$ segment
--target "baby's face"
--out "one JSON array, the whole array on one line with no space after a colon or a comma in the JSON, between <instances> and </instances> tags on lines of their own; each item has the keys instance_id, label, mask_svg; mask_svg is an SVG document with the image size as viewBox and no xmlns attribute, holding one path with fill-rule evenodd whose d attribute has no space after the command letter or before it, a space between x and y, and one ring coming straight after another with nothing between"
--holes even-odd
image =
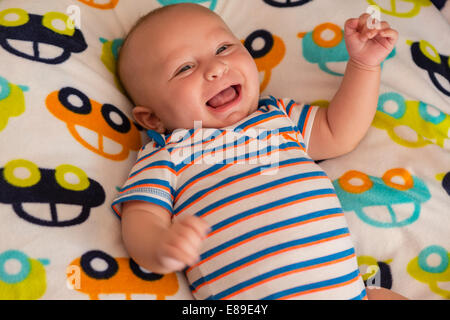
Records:
<instances>
[{"instance_id":1,"label":"baby's face","mask_svg":"<svg viewBox=\"0 0 450 320\"><path fill-rule=\"evenodd\" d=\"M194 128L194 121L202 121L202 127L222 128L233 124L257 110L259 95L259 80L257 68L253 59L240 40L236 38L221 19L216 15L195 9L180 9L176 8L155 16L139 26L130 44L130 53L134 58L135 79L131 85L140 86L141 99L136 103L151 109L169 131L179 128Z\"/></svg>"}]
</instances>

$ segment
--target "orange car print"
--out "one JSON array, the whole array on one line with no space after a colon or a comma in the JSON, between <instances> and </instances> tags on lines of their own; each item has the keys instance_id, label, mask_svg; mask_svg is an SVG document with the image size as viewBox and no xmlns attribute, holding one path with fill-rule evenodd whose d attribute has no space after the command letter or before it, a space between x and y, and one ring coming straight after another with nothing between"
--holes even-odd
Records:
<instances>
[{"instance_id":1,"label":"orange car print","mask_svg":"<svg viewBox=\"0 0 450 320\"><path fill-rule=\"evenodd\" d=\"M95 0L77 0L91 7L104 10L111 9L115 8L119 1L120 0L99 1L101 2L99 2Z\"/></svg>"},{"instance_id":2,"label":"orange car print","mask_svg":"<svg viewBox=\"0 0 450 320\"><path fill-rule=\"evenodd\" d=\"M260 84L260 92L264 91L269 83L271 78L272 70L284 59L286 48L284 42L280 37L272 34L266 30L261 29L253 32L244 40L241 41L252 56L257 66L258 71L263 74L263 78ZM258 39L262 39L264 43L263 47L259 49L254 49L253 44Z\"/></svg>"},{"instance_id":3,"label":"orange car print","mask_svg":"<svg viewBox=\"0 0 450 320\"><path fill-rule=\"evenodd\" d=\"M139 150L141 143L141 136L136 126L120 109L113 105L107 103L103 104L88 98L83 92L71 87L65 87L58 91L54 91L47 96L46 103L48 110L57 118L65 122L70 133L78 142L91 151L96 153L103 157L113 160L120 161L127 159L131 150L135 151Z\"/></svg>"},{"instance_id":4,"label":"orange car print","mask_svg":"<svg viewBox=\"0 0 450 320\"><path fill-rule=\"evenodd\" d=\"M156 300L164 300L166 296L175 295L178 291L179 286L177 276L173 273L162 275L144 271L131 258L115 258L104 252L99 250L94 250L87 252L80 257L72 261L68 268L67 278L72 288L78 291L89 295L91 300L99 300L99 294L125 294L126 299L130 300L132 294L151 294L156 295ZM93 260L100 260L107 266L98 271L92 263ZM78 279L76 276L76 270L80 270Z\"/></svg>"}]
</instances>

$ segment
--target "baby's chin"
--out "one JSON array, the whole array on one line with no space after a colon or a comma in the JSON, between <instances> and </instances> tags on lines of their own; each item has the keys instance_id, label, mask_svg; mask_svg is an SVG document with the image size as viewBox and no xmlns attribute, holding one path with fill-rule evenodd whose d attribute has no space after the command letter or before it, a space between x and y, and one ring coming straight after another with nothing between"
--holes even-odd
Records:
<instances>
[{"instance_id":1,"label":"baby's chin","mask_svg":"<svg viewBox=\"0 0 450 320\"><path fill-rule=\"evenodd\" d=\"M247 109L242 110L236 110L227 115L224 119L219 119L217 120L221 123L219 124L214 127L219 128L229 127L234 125L247 117L257 110L258 108L257 103L256 106L251 107Z\"/></svg>"},{"instance_id":2,"label":"baby's chin","mask_svg":"<svg viewBox=\"0 0 450 320\"><path fill-rule=\"evenodd\" d=\"M249 114L244 112L238 111L230 114L227 118L223 120L221 125L220 128L222 128L232 126L248 116Z\"/></svg>"},{"instance_id":3,"label":"baby's chin","mask_svg":"<svg viewBox=\"0 0 450 320\"><path fill-rule=\"evenodd\" d=\"M220 128L230 127L235 125L242 120L249 116L253 111L236 110L228 114L224 117L216 118L212 120L203 122L203 127L208 128L215 128L222 129Z\"/></svg>"}]
</instances>

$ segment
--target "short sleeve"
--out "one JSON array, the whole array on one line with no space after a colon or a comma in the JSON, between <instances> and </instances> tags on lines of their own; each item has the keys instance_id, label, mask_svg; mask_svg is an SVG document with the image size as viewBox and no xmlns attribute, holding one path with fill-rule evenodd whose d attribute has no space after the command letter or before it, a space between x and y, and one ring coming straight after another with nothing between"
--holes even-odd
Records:
<instances>
[{"instance_id":1,"label":"short sleeve","mask_svg":"<svg viewBox=\"0 0 450 320\"><path fill-rule=\"evenodd\" d=\"M176 173L174 165L170 159L170 155L166 148L153 148L149 142L139 153L135 164L131 170L129 176L124 185L119 191L111 206L114 212L121 218L122 203L127 201L136 200L146 201L163 207L172 213L173 211L174 188L176 181Z\"/></svg>"},{"instance_id":2,"label":"short sleeve","mask_svg":"<svg viewBox=\"0 0 450 320\"><path fill-rule=\"evenodd\" d=\"M295 125L295 129L301 134L302 138L307 150L308 150L309 142L313 124L316 113L319 108L318 106L312 106L308 104L304 104L298 103L291 99L278 99L278 105L284 110L291 120Z\"/></svg>"}]
</instances>

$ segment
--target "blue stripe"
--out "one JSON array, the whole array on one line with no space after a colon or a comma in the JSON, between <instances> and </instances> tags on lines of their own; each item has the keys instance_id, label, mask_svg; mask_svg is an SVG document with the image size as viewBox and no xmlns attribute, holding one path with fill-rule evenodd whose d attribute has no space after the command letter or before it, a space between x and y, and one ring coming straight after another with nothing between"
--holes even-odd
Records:
<instances>
[{"instance_id":1,"label":"blue stripe","mask_svg":"<svg viewBox=\"0 0 450 320\"><path fill-rule=\"evenodd\" d=\"M243 241L252 237L259 234L262 234L268 231L277 229L286 226L295 224L299 222L311 220L319 217L323 217L334 214L339 213L343 213L342 209L340 207L336 208L331 208L317 211L275 223L253 230L235 238L221 244L205 252L200 256L200 260L203 260L225 249Z\"/></svg>"},{"instance_id":2,"label":"blue stripe","mask_svg":"<svg viewBox=\"0 0 450 320\"><path fill-rule=\"evenodd\" d=\"M192 163L197 159L202 157L206 152L210 152L214 150L219 150L224 149L230 147L234 147L236 143L237 144L245 144L249 139L250 141L250 137L246 136L243 136L237 140L221 146L216 148L211 148L207 150L203 150L202 146L199 145L198 148L199 150L196 152L192 152L195 151L195 147L192 144L191 146L193 150L185 151L181 151L181 155L186 152L188 155L181 161L176 165L176 171L180 171L183 167ZM232 160L224 160L221 162L231 161L235 160L233 159L235 158L229 158ZM171 148L167 149L171 152L175 148L169 149ZM189 148L189 146L185 147Z\"/></svg>"},{"instance_id":3,"label":"blue stripe","mask_svg":"<svg viewBox=\"0 0 450 320\"><path fill-rule=\"evenodd\" d=\"M177 198L179 193L184 190L187 186L188 185L194 181L203 177L207 175L217 171L221 169L226 165L224 164L216 164L203 171L189 179L181 186L175 191L174 197Z\"/></svg>"},{"instance_id":4,"label":"blue stripe","mask_svg":"<svg viewBox=\"0 0 450 320\"><path fill-rule=\"evenodd\" d=\"M304 105L303 109L302 110L301 114L299 118L298 123L297 125L301 134L304 134L304 127L306 119L308 112L311 108L311 106L309 105Z\"/></svg>"},{"instance_id":5,"label":"blue stripe","mask_svg":"<svg viewBox=\"0 0 450 320\"><path fill-rule=\"evenodd\" d=\"M367 294L366 295L366 291L365 288L364 288L359 295L356 296L348 300L363 300L363 298L365 298Z\"/></svg>"},{"instance_id":6,"label":"blue stripe","mask_svg":"<svg viewBox=\"0 0 450 320\"><path fill-rule=\"evenodd\" d=\"M184 149L189 148L193 150L195 146L210 142L215 139L219 137L225 130L217 129L208 137L197 141L198 138L192 139L191 138L192 144L187 144L183 146L177 146L167 147L167 151L171 152L175 151L179 149ZM292 126L286 126L281 128L271 129L264 129L260 134L255 137L250 137L252 138L260 140L266 139L267 136L271 134L278 134L284 132L290 132L295 130ZM225 148L231 146L237 147L236 143L244 143L247 141L243 136L241 138L228 144L223 144L220 148ZM241 134L246 136L246 131L242 130L235 130ZM215 147L208 150L219 149L219 147ZM170 142L169 144L175 144L178 142ZM258 132L262 131L258 129ZM182 141L178 141L179 144ZM184 138L181 140L185 140Z\"/></svg>"},{"instance_id":7,"label":"blue stripe","mask_svg":"<svg viewBox=\"0 0 450 320\"><path fill-rule=\"evenodd\" d=\"M129 196L121 198L120 199L113 202L111 206L113 209L117 205L123 202L135 200L139 200L148 202L161 206L165 208L171 213L172 213L172 207L168 204L165 202L153 197L138 195L132 195L134 196ZM119 211L121 210L116 210Z\"/></svg>"},{"instance_id":8,"label":"blue stripe","mask_svg":"<svg viewBox=\"0 0 450 320\"><path fill-rule=\"evenodd\" d=\"M274 97L270 95L270 96L260 99L258 103L258 107L270 105L274 106L278 108L277 101L278 100Z\"/></svg>"},{"instance_id":9,"label":"blue stripe","mask_svg":"<svg viewBox=\"0 0 450 320\"><path fill-rule=\"evenodd\" d=\"M136 163L147 158L152 157L155 153L159 151L161 149L155 149L154 151L141 157L136 159Z\"/></svg>"},{"instance_id":10,"label":"blue stripe","mask_svg":"<svg viewBox=\"0 0 450 320\"><path fill-rule=\"evenodd\" d=\"M187 199L182 203L178 205L174 213L175 214L183 210L187 206L198 199L205 194L212 190L217 189L226 184L239 179L243 177L248 176L260 172L260 170L266 168L261 166L260 167L254 168L243 173L225 179L221 181L210 187L201 190L197 192ZM311 176L322 176L326 177L325 172L321 171L314 171L312 172L304 173L284 178L270 182L246 191L245 190L240 193L241 194L257 191L257 188L263 189L272 186L285 182L303 178ZM235 196L240 194L237 193L228 198L226 201L230 201ZM209 206L213 206L216 204L214 203ZM275 167L276 167L280 164L276 164ZM224 203L225 199L219 201L223 201Z\"/></svg>"},{"instance_id":11,"label":"blue stripe","mask_svg":"<svg viewBox=\"0 0 450 320\"><path fill-rule=\"evenodd\" d=\"M336 253L321 257L295 263L278 268L262 274L255 277L247 280L229 288L205 299L221 299L227 296L244 288L265 280L272 277L289 272L295 270L301 270L301 269L326 263L346 257L350 256L355 253L354 247L346 250Z\"/></svg>"},{"instance_id":12,"label":"blue stripe","mask_svg":"<svg viewBox=\"0 0 450 320\"><path fill-rule=\"evenodd\" d=\"M130 184L129 184L120 189L119 192L123 192L129 189L139 185L148 184L155 184L160 185L164 187L167 187L171 192L173 195L174 191L173 189L167 180L155 179L143 179Z\"/></svg>"},{"instance_id":13,"label":"blue stripe","mask_svg":"<svg viewBox=\"0 0 450 320\"><path fill-rule=\"evenodd\" d=\"M289 295L307 291L326 287L331 286L348 281L355 278L359 273L358 269L346 275L332 279L318 282L291 288L292 289L283 290L265 297L260 300L270 300L279 299Z\"/></svg>"},{"instance_id":14,"label":"blue stripe","mask_svg":"<svg viewBox=\"0 0 450 320\"><path fill-rule=\"evenodd\" d=\"M263 169L267 168L267 165L256 167L244 172L230 177L218 182L216 185L214 185L209 188L200 191L195 194L199 197L204 194L211 190L221 186L222 185L238 179L243 177L249 175L259 172ZM194 176L188 180L174 192L174 197L177 198L179 193L185 189L187 185L188 185L194 181L203 177L218 170L222 169L225 164L217 164L213 166ZM313 160L302 157L299 158L293 158L285 160L272 165L277 167L289 164L293 164L307 162L313 163Z\"/></svg>"},{"instance_id":15,"label":"blue stripe","mask_svg":"<svg viewBox=\"0 0 450 320\"><path fill-rule=\"evenodd\" d=\"M295 101L294 100L290 100L287 106L286 107L286 113L288 116L292 107L295 103Z\"/></svg>"},{"instance_id":16,"label":"blue stripe","mask_svg":"<svg viewBox=\"0 0 450 320\"><path fill-rule=\"evenodd\" d=\"M243 154L238 155L234 155L228 158L217 160L218 163L223 164L228 164L233 163L239 160L248 160L253 157L263 157L270 153L278 150L282 151L288 148L298 148L298 143L289 141L290 142L283 143L277 146L272 145L268 145L264 148L251 152ZM186 166L192 164L195 160L212 151L219 151L228 146L224 146L224 147L201 150L195 153L191 154L182 161L177 165L175 166L175 170L178 172ZM222 151L222 156L226 156L228 151ZM246 137L246 141L251 139Z\"/></svg>"},{"instance_id":17,"label":"blue stripe","mask_svg":"<svg viewBox=\"0 0 450 320\"><path fill-rule=\"evenodd\" d=\"M246 257L242 258L215 271L209 274L204 276L193 282L190 286L191 290L196 290L197 287L202 284L220 276L221 275L229 271L237 268L249 262L253 261L270 254L279 251L292 247L330 238L335 236L347 234L350 232L347 228L341 228L330 231L299 239L293 240L269 247L262 250L256 252Z\"/></svg>"},{"instance_id":18,"label":"blue stripe","mask_svg":"<svg viewBox=\"0 0 450 320\"><path fill-rule=\"evenodd\" d=\"M139 162L140 161L144 160L151 157L157 152L159 151L160 152L164 152L164 151L160 149L162 148L156 148L156 149L148 154L145 155L139 158L137 158L135 163ZM138 156L140 155L139 153Z\"/></svg>"},{"instance_id":19,"label":"blue stripe","mask_svg":"<svg viewBox=\"0 0 450 320\"><path fill-rule=\"evenodd\" d=\"M294 201L307 198L318 195L331 194L335 194L334 189L325 188L327 189L319 189L301 193L291 196L287 197L252 208L230 217L210 227L214 231L224 227L234 222L250 215L288 203L294 202ZM194 215L200 216L206 213L205 210L201 210Z\"/></svg>"},{"instance_id":20,"label":"blue stripe","mask_svg":"<svg viewBox=\"0 0 450 320\"><path fill-rule=\"evenodd\" d=\"M249 141L254 139L247 135L244 135L236 140L219 146L203 149L202 145L203 141L193 143L193 144L180 147L167 148L168 152L172 153L175 151L180 150L176 156L185 158L175 161L178 163L174 168L177 172L183 169L187 165L191 164L201 157L214 151L217 152L222 150L221 156L222 158L227 155L228 151L222 151L227 148L233 148L233 156L224 159L216 160L220 163L224 164L232 163L238 160L248 159L257 156L261 157L270 152L277 150L283 150L289 147L299 147L295 142L289 142L276 145L269 145L269 142L259 142L258 147L267 146L252 152L240 155L234 155L236 149L243 145L245 149L245 144ZM281 132L293 132L293 126L288 126L275 130L265 130L255 138L261 140L266 138L270 134L277 134ZM197 152L196 149L200 149Z\"/></svg>"},{"instance_id":21,"label":"blue stripe","mask_svg":"<svg viewBox=\"0 0 450 320\"><path fill-rule=\"evenodd\" d=\"M253 117L236 127L234 130L238 132L238 131L242 130L246 127L251 125L262 120L271 118L272 116L279 115L284 115L284 113L282 111L278 110L273 110L269 112L261 114L257 116Z\"/></svg>"},{"instance_id":22,"label":"blue stripe","mask_svg":"<svg viewBox=\"0 0 450 320\"><path fill-rule=\"evenodd\" d=\"M269 182L255 187L244 190L240 192L236 193L212 203L202 209L200 214L203 214L216 208L224 204L232 201L263 190L285 183L285 182L294 181L310 177L327 177L324 171L313 171L312 172L308 172L294 175ZM180 207L184 207L189 204L197 200L197 197L192 196L184 202ZM177 208L177 212L182 209Z\"/></svg>"},{"instance_id":23,"label":"blue stripe","mask_svg":"<svg viewBox=\"0 0 450 320\"><path fill-rule=\"evenodd\" d=\"M168 144L171 145L175 145L170 147L166 147L169 153L175 150L179 149L192 148L198 145L202 145L202 144L210 141L218 137L225 130L217 129L213 129L215 130L209 129L201 128L195 130L201 132L194 132L191 134L187 134L180 139L176 136L173 141ZM203 139L204 132L208 133L209 131L213 131L209 136ZM177 146L177 144L184 142L182 141L186 142L184 146ZM192 138L194 133L196 134L194 138Z\"/></svg>"},{"instance_id":24,"label":"blue stripe","mask_svg":"<svg viewBox=\"0 0 450 320\"><path fill-rule=\"evenodd\" d=\"M174 167L173 163L171 161L161 160L159 161L151 162L151 163L142 168L131 173L130 173L129 177L131 178L146 169L156 166L160 166L160 165L169 167L170 168L175 170Z\"/></svg>"}]
</instances>

